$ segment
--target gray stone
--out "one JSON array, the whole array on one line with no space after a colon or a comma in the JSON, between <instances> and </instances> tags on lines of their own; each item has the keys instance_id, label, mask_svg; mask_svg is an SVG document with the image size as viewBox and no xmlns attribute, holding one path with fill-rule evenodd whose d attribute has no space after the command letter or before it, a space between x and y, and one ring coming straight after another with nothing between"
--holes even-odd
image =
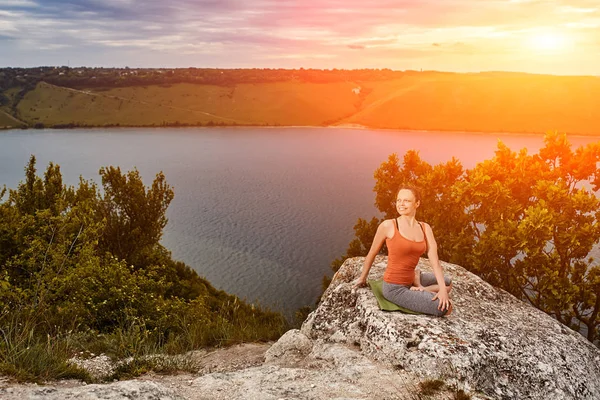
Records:
<instances>
[{"instance_id":1,"label":"gray stone","mask_svg":"<svg viewBox=\"0 0 600 400\"><path fill-rule=\"evenodd\" d=\"M72 357L68 362L81 368L87 370L91 377L98 381L102 381L110 376L115 372L116 364L107 355L102 354L89 358L82 358L78 356Z\"/></svg>"},{"instance_id":2,"label":"gray stone","mask_svg":"<svg viewBox=\"0 0 600 400\"><path fill-rule=\"evenodd\" d=\"M184 400L184 398L173 391L154 382L140 381L125 381L104 385L98 384L88 385L66 388L25 386L18 388L13 388L10 392L6 389L0 388L0 398L5 399L52 400L119 400L123 399L150 400Z\"/></svg>"},{"instance_id":3,"label":"gray stone","mask_svg":"<svg viewBox=\"0 0 600 400\"><path fill-rule=\"evenodd\" d=\"M455 309L450 316L442 318L380 311L375 298L369 288L353 289L353 282L360 274L363 257L347 259L336 274L323 296L319 306L307 319L300 330L309 338L329 342L352 344L360 348L361 353L373 360L423 376L438 377L453 377L491 396L503 399L516 398L545 399L600 399L600 350L581 336L539 310L518 300L505 291L493 287L460 266L442 262L445 273L452 275L454 288L451 296ZM381 279L387 260L379 255L372 268L369 279ZM427 260L422 259L418 267L426 271L430 268Z\"/></svg>"},{"instance_id":4,"label":"gray stone","mask_svg":"<svg viewBox=\"0 0 600 400\"><path fill-rule=\"evenodd\" d=\"M287 332L274 344L269 349L265 354L265 363L276 365L292 365L298 363L310 353L313 347L313 342L297 329L292 329Z\"/></svg>"}]
</instances>

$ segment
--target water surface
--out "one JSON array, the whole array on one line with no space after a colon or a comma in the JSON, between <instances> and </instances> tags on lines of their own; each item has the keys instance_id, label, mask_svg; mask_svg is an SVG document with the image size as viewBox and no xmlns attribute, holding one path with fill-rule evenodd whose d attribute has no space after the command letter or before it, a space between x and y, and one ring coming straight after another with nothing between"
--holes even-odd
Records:
<instances>
[{"instance_id":1,"label":"water surface","mask_svg":"<svg viewBox=\"0 0 600 400\"><path fill-rule=\"evenodd\" d=\"M323 275L331 275L330 262L344 252L353 235L352 228L358 217L369 218L379 214L374 207L373 172L394 151L401 156L409 149L417 149L423 159L432 164L448 161L454 155L467 168L493 156L499 138L515 151L526 146L531 154L544 145L542 136L529 135L391 131L324 128L132 128L128 129L85 129L0 132L0 183L15 188L24 177L24 168L31 154L36 156L40 176L50 160L59 164L66 183L77 184L79 176L99 182L99 167L111 165L127 170L137 167L148 186L158 171L164 171L168 183L174 187L175 197L167 213L169 220L162 242L173 254L174 258L185 262L217 287L246 299L289 312L315 301L319 293ZM570 137L574 146L599 140L599 137Z\"/></svg>"}]
</instances>

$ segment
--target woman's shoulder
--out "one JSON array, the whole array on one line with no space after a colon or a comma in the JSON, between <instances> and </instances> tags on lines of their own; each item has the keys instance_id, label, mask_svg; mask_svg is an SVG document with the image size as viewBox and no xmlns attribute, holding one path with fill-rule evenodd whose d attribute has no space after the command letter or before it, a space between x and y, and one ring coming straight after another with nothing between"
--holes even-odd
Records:
<instances>
[{"instance_id":1,"label":"woman's shoulder","mask_svg":"<svg viewBox=\"0 0 600 400\"><path fill-rule=\"evenodd\" d=\"M379 229L384 229L388 234L389 237L389 233L393 232L393 229L394 231L396 225L395 224L394 219L387 219L380 222L378 230Z\"/></svg>"},{"instance_id":2,"label":"woman's shoulder","mask_svg":"<svg viewBox=\"0 0 600 400\"><path fill-rule=\"evenodd\" d=\"M420 224L425 227L429 227L430 229L430 225L427 222L423 221L418 221L419 223Z\"/></svg>"},{"instance_id":3,"label":"woman's shoulder","mask_svg":"<svg viewBox=\"0 0 600 400\"><path fill-rule=\"evenodd\" d=\"M432 232L432 228L431 227L428 223L423 221L419 221L419 223L423 228L425 231L429 231Z\"/></svg>"},{"instance_id":4,"label":"woman's shoulder","mask_svg":"<svg viewBox=\"0 0 600 400\"><path fill-rule=\"evenodd\" d=\"M386 239L390 239L394 236L396 228L396 226L394 222L394 219L388 219L384 220L379 224L378 231L385 235Z\"/></svg>"}]
</instances>

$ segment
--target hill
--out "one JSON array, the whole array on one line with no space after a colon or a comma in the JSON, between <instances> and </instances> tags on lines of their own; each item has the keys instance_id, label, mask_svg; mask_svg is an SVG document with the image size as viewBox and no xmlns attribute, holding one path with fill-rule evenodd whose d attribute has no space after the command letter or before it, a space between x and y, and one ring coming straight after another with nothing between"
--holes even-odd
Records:
<instances>
[{"instance_id":1,"label":"hill","mask_svg":"<svg viewBox=\"0 0 600 400\"><path fill-rule=\"evenodd\" d=\"M210 126L214 125L323 126L361 126L384 129L541 133L552 130L573 134L600 135L600 78L591 76L558 76L495 72L468 74L433 72L374 70L347 71L289 70L151 70L130 71L114 70L91 71L63 70L57 69L35 75L0 72L1 110L31 127L111 126Z\"/></svg>"}]
</instances>

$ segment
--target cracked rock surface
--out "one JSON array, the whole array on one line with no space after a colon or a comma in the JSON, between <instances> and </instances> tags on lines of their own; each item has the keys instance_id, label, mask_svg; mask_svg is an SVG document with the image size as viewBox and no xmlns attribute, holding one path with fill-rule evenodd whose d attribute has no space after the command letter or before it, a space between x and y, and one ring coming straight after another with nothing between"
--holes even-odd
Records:
<instances>
[{"instance_id":1,"label":"cracked rock surface","mask_svg":"<svg viewBox=\"0 0 600 400\"><path fill-rule=\"evenodd\" d=\"M547 315L504 291L493 287L460 266L442 262L443 270L453 278L452 299L455 311L445 318L379 311L376 300L368 288L353 289L352 283L359 275L364 258L358 257L347 260L334 277L319 306L303 323L302 332L311 339L358 345L362 354L369 358L423 376L452 376L493 397L504 399L600 399L600 350L580 335ZM370 279L381 279L387 263L386 257L377 257L370 273ZM421 259L419 265L420 270L431 271L427 260Z\"/></svg>"}]
</instances>

